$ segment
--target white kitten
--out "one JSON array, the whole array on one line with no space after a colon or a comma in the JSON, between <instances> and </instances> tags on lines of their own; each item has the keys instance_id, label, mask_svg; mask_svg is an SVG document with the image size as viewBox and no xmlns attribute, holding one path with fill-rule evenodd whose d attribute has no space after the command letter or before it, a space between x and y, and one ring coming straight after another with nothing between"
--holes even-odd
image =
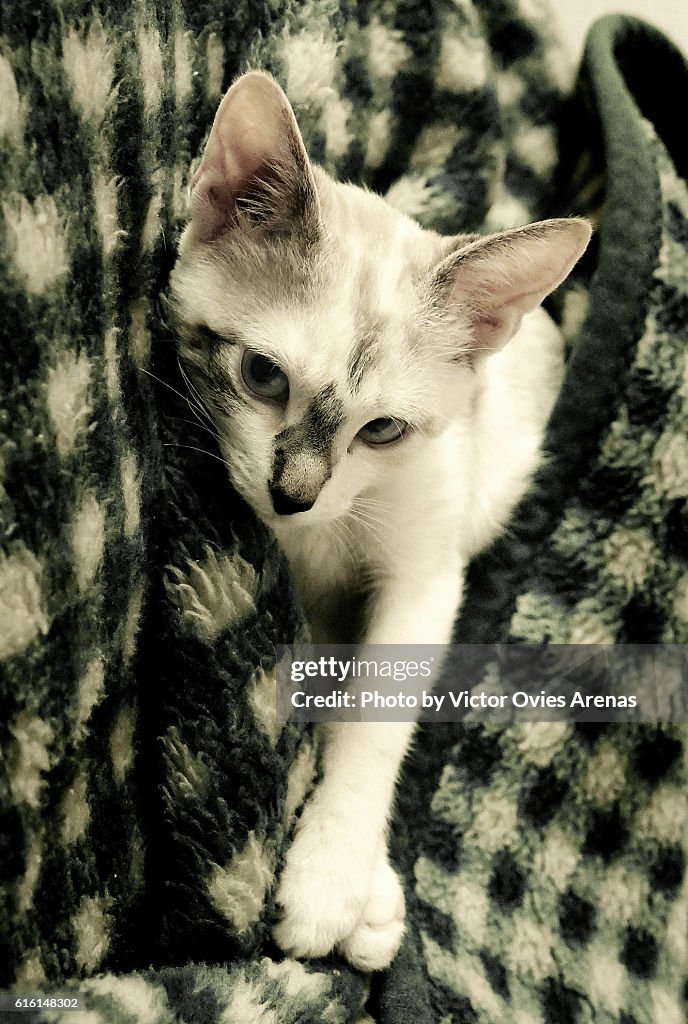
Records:
<instances>
[{"instance_id":1,"label":"white kitten","mask_svg":"<svg viewBox=\"0 0 688 1024\"><path fill-rule=\"evenodd\" d=\"M552 220L487 237L443 237L425 230L366 190L336 183L309 161L288 98L271 77L252 71L232 86L219 107L200 167L193 178L191 215L171 282L181 353L213 418L235 487L274 531L288 557L316 641L448 644L458 609L467 560L499 534L537 465L543 430L561 381L562 357L559 333L538 304L565 278L589 242L590 226L582 220ZM353 964L370 971L390 964L403 935L404 902L399 882L387 859L386 828L396 778L414 727L406 723L342 723L326 726L323 779L302 814L277 894L284 913L275 934L283 949L298 956L324 955L336 945Z\"/></svg>"}]
</instances>

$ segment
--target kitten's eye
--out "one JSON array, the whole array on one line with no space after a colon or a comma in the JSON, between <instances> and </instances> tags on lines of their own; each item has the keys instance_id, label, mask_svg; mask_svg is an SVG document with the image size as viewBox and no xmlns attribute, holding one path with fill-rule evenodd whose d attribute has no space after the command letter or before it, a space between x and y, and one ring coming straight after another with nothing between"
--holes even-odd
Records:
<instances>
[{"instance_id":1,"label":"kitten's eye","mask_svg":"<svg viewBox=\"0 0 688 1024\"><path fill-rule=\"evenodd\" d=\"M358 437L369 445L385 445L401 439L408 429L408 425L405 421L389 417L381 417L368 422L358 433Z\"/></svg>"},{"instance_id":2,"label":"kitten's eye","mask_svg":"<svg viewBox=\"0 0 688 1024\"><path fill-rule=\"evenodd\" d=\"M264 355L251 350L246 350L242 358L241 370L244 381L249 390L259 396L281 402L285 402L289 394L289 383L286 375L277 364Z\"/></svg>"}]
</instances>

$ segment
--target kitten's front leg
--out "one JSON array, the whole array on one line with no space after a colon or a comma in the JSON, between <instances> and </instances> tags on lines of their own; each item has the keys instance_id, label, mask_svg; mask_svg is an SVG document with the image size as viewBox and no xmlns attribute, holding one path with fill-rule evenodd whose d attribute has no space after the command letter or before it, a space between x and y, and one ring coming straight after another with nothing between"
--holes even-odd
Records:
<instances>
[{"instance_id":1,"label":"kitten's front leg","mask_svg":"<svg viewBox=\"0 0 688 1024\"><path fill-rule=\"evenodd\" d=\"M281 878L277 899L283 908L283 916L275 931L275 939L284 950L298 957L323 956L339 943L348 960L366 971L380 969L388 964L396 952L403 933L403 895L397 879L387 864L385 830L398 770L413 730L413 723L346 722L324 725L323 779L303 811Z\"/></svg>"},{"instance_id":2,"label":"kitten's front leg","mask_svg":"<svg viewBox=\"0 0 688 1024\"><path fill-rule=\"evenodd\" d=\"M382 969L390 963L398 949L403 933L404 906L401 886L387 859L386 831L399 769L414 731L414 722L346 722L326 724L322 782L303 811L280 884L277 900L285 910L274 935L283 949L297 956L324 955L337 944L352 964L366 970ZM457 565L455 572L444 571L420 585L398 580L388 583L375 601L365 645L389 643L448 644L461 593L462 571Z\"/></svg>"}]
</instances>

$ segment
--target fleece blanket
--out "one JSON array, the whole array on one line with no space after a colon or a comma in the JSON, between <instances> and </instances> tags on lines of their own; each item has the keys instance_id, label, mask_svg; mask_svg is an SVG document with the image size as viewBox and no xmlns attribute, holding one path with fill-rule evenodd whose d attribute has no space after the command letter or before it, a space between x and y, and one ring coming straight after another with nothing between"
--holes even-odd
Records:
<instances>
[{"instance_id":1,"label":"fleece blanket","mask_svg":"<svg viewBox=\"0 0 688 1024\"><path fill-rule=\"evenodd\" d=\"M252 1024L377 1021L393 1024L680 1024L687 994L686 731L682 726L438 725L422 729L400 783L392 844L407 889L409 932L391 970L368 979L335 957L303 964L283 957L270 941L275 884L294 823L318 770L317 740L309 728L275 722L274 647L304 634L284 560L271 538L233 491L210 437L193 415L166 320L164 292L186 206L186 186L220 96L236 74L252 65L271 69L290 95L312 156L338 176L367 184L430 227L447 232L506 227L552 213L585 213L600 227L593 249L552 305L569 345L567 376L547 434L548 459L503 539L473 565L456 642L688 642L688 191L688 144L672 103L688 86L684 60L660 35L634 19L607 18L593 29L576 84L548 27L547 10L534 0L422 0L186 2L49 0L39 8L5 0L0 13L0 538L0 990L16 993L80 992L91 1024ZM51 1009L27 1012L25 1020L65 1021L76 1017Z\"/></svg>"}]
</instances>

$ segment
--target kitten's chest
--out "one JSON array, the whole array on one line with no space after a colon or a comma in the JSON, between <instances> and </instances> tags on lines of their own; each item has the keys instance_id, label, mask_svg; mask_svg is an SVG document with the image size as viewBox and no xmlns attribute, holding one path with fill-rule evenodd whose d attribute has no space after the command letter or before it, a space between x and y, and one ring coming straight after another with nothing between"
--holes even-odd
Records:
<instances>
[{"instance_id":1,"label":"kitten's chest","mask_svg":"<svg viewBox=\"0 0 688 1024\"><path fill-rule=\"evenodd\" d=\"M303 529L279 538L289 561L291 572L315 642L350 643L361 633L364 612L367 573L363 546L358 535L334 522L323 528Z\"/></svg>"}]
</instances>

